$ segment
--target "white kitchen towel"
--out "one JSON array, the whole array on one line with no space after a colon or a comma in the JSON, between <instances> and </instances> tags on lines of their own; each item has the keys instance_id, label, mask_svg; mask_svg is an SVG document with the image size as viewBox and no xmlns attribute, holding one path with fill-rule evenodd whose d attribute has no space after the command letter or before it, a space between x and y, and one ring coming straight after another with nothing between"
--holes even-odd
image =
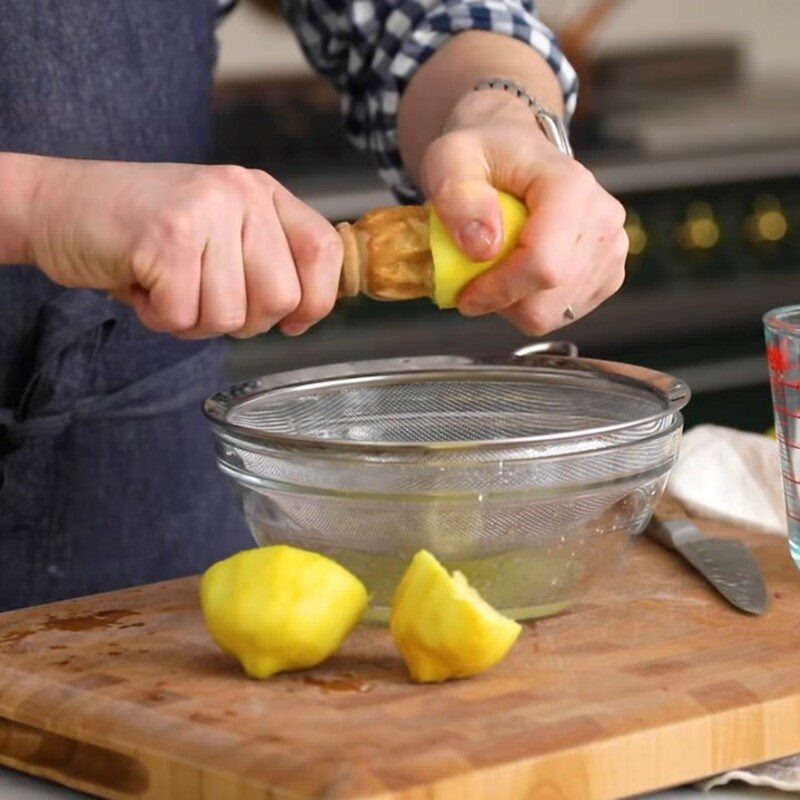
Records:
<instances>
[{"instance_id":1,"label":"white kitchen towel","mask_svg":"<svg viewBox=\"0 0 800 800\"><path fill-rule=\"evenodd\" d=\"M791 793L796 796L800 788L800 756L792 756L786 758L747 768L738 769L718 776L699 784L700 788L706 791L718 786L722 786L735 781L741 781L754 786L764 786Z\"/></svg>"},{"instance_id":2,"label":"white kitchen towel","mask_svg":"<svg viewBox=\"0 0 800 800\"><path fill-rule=\"evenodd\" d=\"M667 491L678 500L695 516L729 521L751 529L786 536L787 529L778 446L776 440L766 436L713 425L700 425L688 431L683 437L679 459L668 481Z\"/></svg>"},{"instance_id":3,"label":"white kitchen towel","mask_svg":"<svg viewBox=\"0 0 800 800\"><path fill-rule=\"evenodd\" d=\"M679 459L668 481L667 491L695 516L725 520L754 530L786 536L787 530L780 463L777 440L765 436L712 425L700 425L687 432L683 437ZM736 781L741 781L751 785L769 787L796 795L800 792L800 755L728 772L698 784L704 791Z\"/></svg>"}]
</instances>

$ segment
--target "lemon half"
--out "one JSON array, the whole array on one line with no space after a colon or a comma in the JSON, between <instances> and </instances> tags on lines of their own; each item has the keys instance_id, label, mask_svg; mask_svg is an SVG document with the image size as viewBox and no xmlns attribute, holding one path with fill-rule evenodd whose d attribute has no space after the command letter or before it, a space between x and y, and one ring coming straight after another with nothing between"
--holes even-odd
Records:
<instances>
[{"instance_id":1,"label":"lemon half","mask_svg":"<svg viewBox=\"0 0 800 800\"><path fill-rule=\"evenodd\" d=\"M222 650L238 659L249 676L262 679L284 671L310 668L322 662L337 650L362 617L368 602L367 592L360 580L342 566L322 555L283 545L278 545L243 551L210 567L201 579L200 597L206 625L212 637Z\"/></svg>"},{"instance_id":2,"label":"lemon half","mask_svg":"<svg viewBox=\"0 0 800 800\"><path fill-rule=\"evenodd\" d=\"M515 621L503 616L482 599L459 571L452 575L428 552L423 550L416 554L398 586L393 603L390 624L392 634L413 679L418 682L438 682L475 675L492 667L505 657L520 635L521 626Z\"/></svg>"},{"instance_id":3,"label":"lemon half","mask_svg":"<svg viewBox=\"0 0 800 800\"><path fill-rule=\"evenodd\" d=\"M434 208L430 206L429 234L434 270L434 302L440 308L452 308L456 306L458 296L462 289L477 276L486 271L506 257L516 248L524 225L528 217L527 209L524 204L514 197L503 192L498 192L503 221L503 245L498 255L489 261L475 263L462 253L445 228Z\"/></svg>"}]
</instances>

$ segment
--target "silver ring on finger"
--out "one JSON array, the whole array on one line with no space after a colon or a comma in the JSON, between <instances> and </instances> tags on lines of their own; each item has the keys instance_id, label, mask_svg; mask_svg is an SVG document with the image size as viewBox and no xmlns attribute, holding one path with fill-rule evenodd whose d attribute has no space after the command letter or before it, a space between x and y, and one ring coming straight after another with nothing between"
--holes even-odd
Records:
<instances>
[{"instance_id":1,"label":"silver ring on finger","mask_svg":"<svg viewBox=\"0 0 800 800\"><path fill-rule=\"evenodd\" d=\"M572 306L573 305L568 305L563 312L563 316L567 321L572 321L576 320L577 316Z\"/></svg>"}]
</instances>

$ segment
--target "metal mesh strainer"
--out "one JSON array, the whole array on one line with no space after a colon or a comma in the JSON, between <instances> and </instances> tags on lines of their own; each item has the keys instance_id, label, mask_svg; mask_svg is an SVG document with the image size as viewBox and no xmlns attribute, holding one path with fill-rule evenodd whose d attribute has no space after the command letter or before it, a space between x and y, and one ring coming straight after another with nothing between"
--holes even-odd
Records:
<instances>
[{"instance_id":1,"label":"metal mesh strainer","mask_svg":"<svg viewBox=\"0 0 800 800\"><path fill-rule=\"evenodd\" d=\"M284 373L238 385L209 399L205 407L209 418L225 432L246 441L308 452L353 452L384 451L386 457L399 457L404 450L419 459L422 451L431 454L456 449L460 458L486 459L481 451L555 444L562 453L597 448L599 436L603 445L641 439L648 425L673 416L688 400L687 386L674 378L641 368L582 359L537 354L513 357L504 364L462 358L400 359L346 364Z\"/></svg>"},{"instance_id":2,"label":"metal mesh strainer","mask_svg":"<svg viewBox=\"0 0 800 800\"><path fill-rule=\"evenodd\" d=\"M662 411L656 398L634 391L612 392L605 386L583 386L580 381L566 382L558 373L540 373L535 380L518 379L513 373L460 370L455 377L435 372L365 377L355 383L335 381L302 391L280 392L243 403L229 413L228 422L265 432L344 442L431 444L436 443L493 442L597 428L613 423L624 423Z\"/></svg>"},{"instance_id":3,"label":"metal mesh strainer","mask_svg":"<svg viewBox=\"0 0 800 800\"><path fill-rule=\"evenodd\" d=\"M646 523L676 457L682 422L679 411L688 400L688 387L670 376L631 366L541 353L525 353L502 359L443 357L359 362L286 372L235 386L207 400L206 413L213 423L220 466L233 482L258 542L290 542L330 553L362 575L382 603L378 588L388 564L401 563L422 546L461 567L532 550L569 561L570 587L582 581L601 533L623 541ZM494 598L489 586L487 599L506 610L546 596L498 581Z\"/></svg>"}]
</instances>

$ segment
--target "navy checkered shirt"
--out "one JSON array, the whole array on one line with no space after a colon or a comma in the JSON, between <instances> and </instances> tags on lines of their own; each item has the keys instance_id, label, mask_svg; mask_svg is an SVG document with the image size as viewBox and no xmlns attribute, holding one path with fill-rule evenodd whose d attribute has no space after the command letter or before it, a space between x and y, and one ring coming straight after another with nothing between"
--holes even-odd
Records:
<instances>
[{"instance_id":1,"label":"navy checkered shirt","mask_svg":"<svg viewBox=\"0 0 800 800\"><path fill-rule=\"evenodd\" d=\"M528 44L549 63L563 91L567 119L573 113L577 98L577 80L575 72L560 50L553 34L537 17L534 0L281 0L282 9L311 65L330 80L341 94L345 128L349 138L358 148L371 150L377 161L380 174L401 200L415 201L419 195L402 163L397 144L396 122L400 95L418 68L454 35L465 30L484 30L511 36ZM219 0L221 13L227 13L237 0Z\"/></svg>"}]
</instances>

